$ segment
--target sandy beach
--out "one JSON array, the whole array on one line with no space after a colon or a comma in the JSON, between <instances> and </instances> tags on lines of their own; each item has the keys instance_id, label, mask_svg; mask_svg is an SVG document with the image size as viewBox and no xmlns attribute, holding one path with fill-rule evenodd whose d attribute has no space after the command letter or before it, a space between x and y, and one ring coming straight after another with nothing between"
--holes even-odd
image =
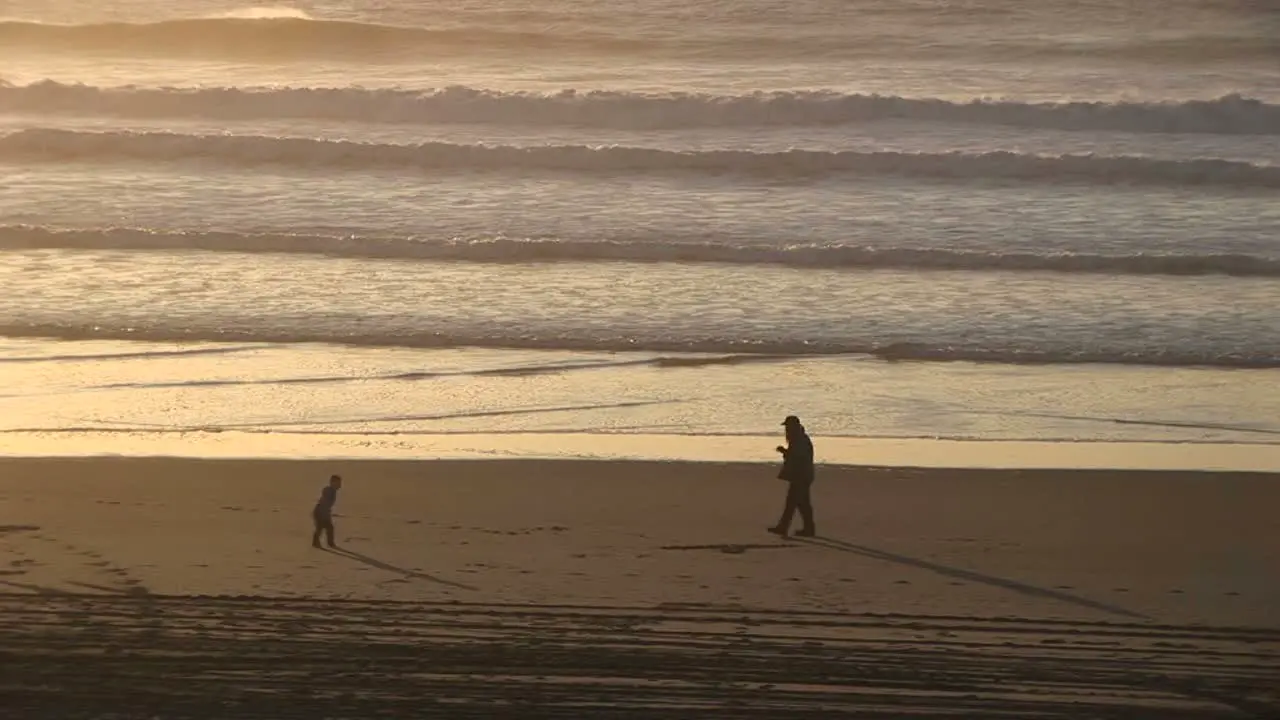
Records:
<instances>
[{"instance_id":1,"label":"sandy beach","mask_svg":"<svg viewBox=\"0 0 1280 720\"><path fill-rule=\"evenodd\" d=\"M6 0L0 4L0 505L0 720L597 720L963 719L968 720L1280 720L1280 0L1036 3L1013 0L598 0L443 2L368 0ZM786 496L806 513L813 466L817 533L773 535ZM326 530L334 497L335 547L312 547L313 520Z\"/></svg>"},{"instance_id":2,"label":"sandy beach","mask_svg":"<svg viewBox=\"0 0 1280 720\"><path fill-rule=\"evenodd\" d=\"M776 518L784 489L771 465L568 461L305 461L90 458L0 460L0 695L8 717L646 717L909 716L940 713L950 717L1268 717L1280 710L1280 489L1275 475L1235 473L822 468L815 490L819 538L783 541L763 532ZM310 507L331 471L347 478L337 506L338 552L310 548Z\"/></svg>"}]
</instances>

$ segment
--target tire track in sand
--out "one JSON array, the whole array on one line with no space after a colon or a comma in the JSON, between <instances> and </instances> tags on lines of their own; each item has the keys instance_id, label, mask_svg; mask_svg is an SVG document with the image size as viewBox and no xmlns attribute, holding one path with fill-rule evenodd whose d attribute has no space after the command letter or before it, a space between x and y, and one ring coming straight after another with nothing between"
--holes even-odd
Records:
<instances>
[{"instance_id":1,"label":"tire track in sand","mask_svg":"<svg viewBox=\"0 0 1280 720\"><path fill-rule=\"evenodd\" d=\"M771 718L901 717L1195 718L1269 717L1280 711L1280 630L1001 618L770 612L688 605L641 608L300 600L257 597L187 597L0 594L0 659L7 670L0 679L0 701L19 718L51 717L186 718L438 717L463 718ZM163 633L147 633L149 614L163 623Z\"/></svg>"}]
</instances>

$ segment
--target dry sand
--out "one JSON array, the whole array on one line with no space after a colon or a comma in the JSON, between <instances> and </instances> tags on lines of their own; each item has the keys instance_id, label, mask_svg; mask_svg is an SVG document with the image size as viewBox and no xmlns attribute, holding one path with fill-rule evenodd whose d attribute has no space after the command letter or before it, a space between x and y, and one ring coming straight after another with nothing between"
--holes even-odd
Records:
<instances>
[{"instance_id":1,"label":"dry sand","mask_svg":"<svg viewBox=\"0 0 1280 720\"><path fill-rule=\"evenodd\" d=\"M0 715L7 718L573 717L708 718L893 716L1158 718L1280 716L1280 476L1254 474L1080 471L983 471L823 468L815 489L820 539L781 541L763 532L776 518L784 488L767 465L560 461L378 462L0 459ZM331 471L347 477L337 508L339 553L310 548L310 508Z\"/></svg>"}]
</instances>

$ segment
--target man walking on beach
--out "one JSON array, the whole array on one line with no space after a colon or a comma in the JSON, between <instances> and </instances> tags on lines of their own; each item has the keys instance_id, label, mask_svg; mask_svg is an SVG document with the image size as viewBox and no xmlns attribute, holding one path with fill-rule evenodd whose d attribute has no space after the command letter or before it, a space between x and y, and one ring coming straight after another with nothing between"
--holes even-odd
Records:
<instances>
[{"instance_id":1,"label":"man walking on beach","mask_svg":"<svg viewBox=\"0 0 1280 720\"><path fill-rule=\"evenodd\" d=\"M342 478L336 474L331 476L329 483L322 491L321 495L313 511L314 529L312 545L316 548L321 548L320 539L322 532L326 535L328 548L336 548L332 515L332 510L337 498L337 494L342 484Z\"/></svg>"},{"instance_id":2,"label":"man walking on beach","mask_svg":"<svg viewBox=\"0 0 1280 720\"><path fill-rule=\"evenodd\" d=\"M783 455L784 462L778 477L789 484L783 513L777 525L769 528L769 532L785 537L788 533L794 512L799 510L803 523L803 528L796 533L796 537L813 537L816 533L810 495L810 487L815 477L813 444L797 416L785 417L784 424L788 446L777 446L777 451Z\"/></svg>"}]
</instances>

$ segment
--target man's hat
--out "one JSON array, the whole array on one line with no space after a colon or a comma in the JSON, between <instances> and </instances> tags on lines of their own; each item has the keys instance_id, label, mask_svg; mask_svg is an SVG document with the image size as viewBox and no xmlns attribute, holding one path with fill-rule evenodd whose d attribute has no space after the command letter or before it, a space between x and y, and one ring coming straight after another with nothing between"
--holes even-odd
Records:
<instances>
[{"instance_id":1,"label":"man's hat","mask_svg":"<svg viewBox=\"0 0 1280 720\"><path fill-rule=\"evenodd\" d=\"M800 425L800 421L798 417L793 415L788 415L784 420L782 424L783 426Z\"/></svg>"}]
</instances>

